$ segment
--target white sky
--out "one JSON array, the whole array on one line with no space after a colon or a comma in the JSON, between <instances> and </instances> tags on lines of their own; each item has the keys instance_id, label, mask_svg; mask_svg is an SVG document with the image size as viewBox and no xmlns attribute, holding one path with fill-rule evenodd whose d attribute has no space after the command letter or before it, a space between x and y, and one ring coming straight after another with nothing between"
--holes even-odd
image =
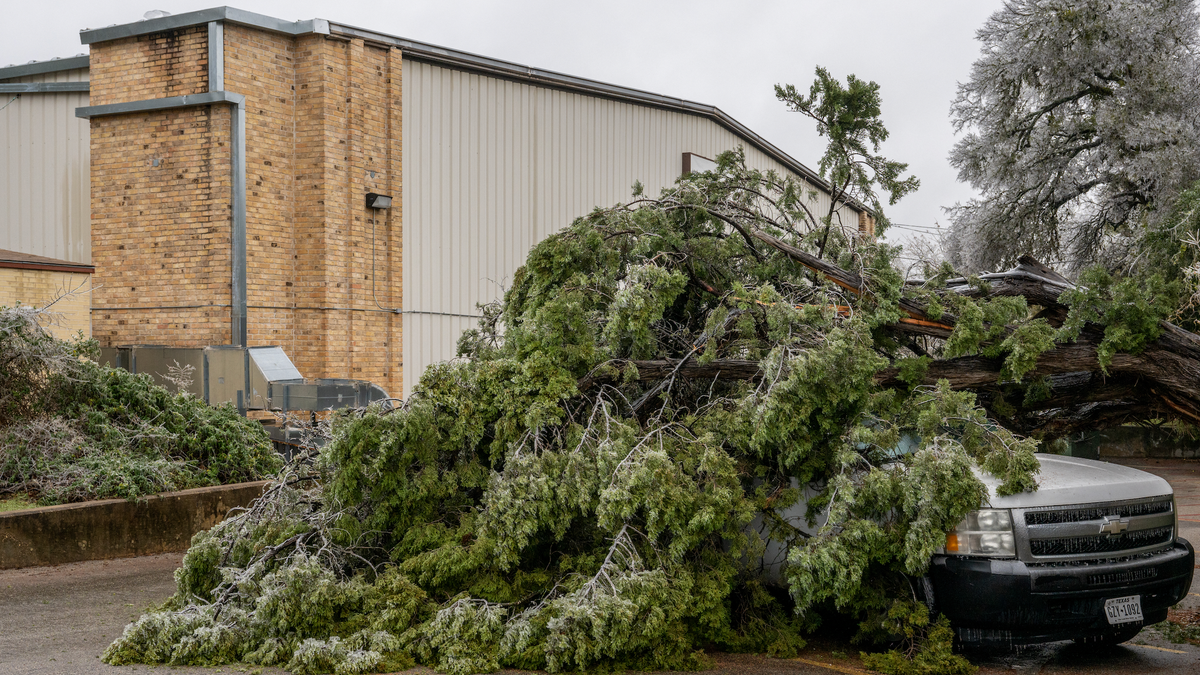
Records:
<instances>
[{"instance_id":1,"label":"white sky","mask_svg":"<svg viewBox=\"0 0 1200 675\"><path fill-rule=\"evenodd\" d=\"M923 227L946 222L942 208L971 197L971 187L959 183L945 159L955 139L947 112L958 82L966 80L980 49L973 35L1002 0L846 0L818 2L812 0L719 2L707 0L503 0L403 0L399 2L239 0L233 6L287 20L323 18L541 68L715 105L813 169L825 145L810 121L788 112L773 96L774 83L791 83L806 91L819 64L842 80L849 74L881 84L883 119L892 136L882 149L887 158L908 162L923 187L886 211L893 222ZM204 2L167 0L54 0L11 3L0 26L0 65L69 56L85 51L78 38L77 30L137 21L147 10L161 9L175 14L215 6ZM894 241L912 232L895 231Z\"/></svg>"}]
</instances>

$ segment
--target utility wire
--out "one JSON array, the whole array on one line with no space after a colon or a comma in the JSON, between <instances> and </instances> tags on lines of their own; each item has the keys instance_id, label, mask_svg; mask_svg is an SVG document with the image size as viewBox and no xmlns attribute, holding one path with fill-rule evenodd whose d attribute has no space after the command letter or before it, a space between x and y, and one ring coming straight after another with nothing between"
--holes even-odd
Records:
<instances>
[{"instance_id":1,"label":"utility wire","mask_svg":"<svg viewBox=\"0 0 1200 675\"><path fill-rule=\"evenodd\" d=\"M0 111L1 111L6 108L13 102L20 98L20 94L17 94L4 105L5 106L0 107Z\"/></svg>"},{"instance_id":2,"label":"utility wire","mask_svg":"<svg viewBox=\"0 0 1200 675\"><path fill-rule=\"evenodd\" d=\"M939 232L946 232L948 228L943 228L931 226L922 226L894 223L893 223L889 227L918 231Z\"/></svg>"}]
</instances>

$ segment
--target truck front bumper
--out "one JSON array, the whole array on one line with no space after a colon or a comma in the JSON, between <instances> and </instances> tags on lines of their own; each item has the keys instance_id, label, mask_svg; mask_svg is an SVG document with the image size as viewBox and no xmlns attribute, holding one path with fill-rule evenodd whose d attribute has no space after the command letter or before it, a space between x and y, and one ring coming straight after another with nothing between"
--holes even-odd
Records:
<instances>
[{"instance_id":1,"label":"truck front bumper","mask_svg":"<svg viewBox=\"0 0 1200 675\"><path fill-rule=\"evenodd\" d=\"M1039 564L1029 564L1016 560L997 560L940 555L934 556L930 570L934 608L949 618L960 641L966 645L999 646L1030 644L1114 634L1131 627L1127 624L1110 626L1103 610L1106 599L1140 594L1145 626L1165 620L1169 608L1185 597L1191 585L1195 554L1190 542L1177 538L1172 549L1116 560Z\"/></svg>"}]
</instances>

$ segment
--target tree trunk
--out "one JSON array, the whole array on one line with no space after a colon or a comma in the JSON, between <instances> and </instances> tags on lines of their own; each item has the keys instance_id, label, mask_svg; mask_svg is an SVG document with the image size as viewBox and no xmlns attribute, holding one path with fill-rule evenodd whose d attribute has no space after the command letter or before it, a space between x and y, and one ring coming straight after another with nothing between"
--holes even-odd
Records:
<instances>
[{"instance_id":1,"label":"tree trunk","mask_svg":"<svg viewBox=\"0 0 1200 675\"><path fill-rule=\"evenodd\" d=\"M1025 384L1044 378L1049 390L1042 400L1007 400L1011 397L1025 398L1024 386L1001 381L1002 360L971 356L931 361L920 385L934 385L944 379L953 390L973 390L1001 423L1024 433L1041 433L1052 436L1147 419L1177 419L1200 424L1200 336L1163 321L1161 335L1138 354L1116 353L1105 373L1100 367L1096 351L1104 335L1089 325L1074 342L1060 345L1041 354L1034 370L1024 376ZM986 292L962 279L947 282L952 291L971 296L1023 296L1031 306L1040 306L1053 324L1060 324L1068 309L1058 302L1059 295L1073 286L1066 279L1031 258L1022 258L1019 266L1007 272L985 275ZM693 380L746 380L760 376L759 363L746 360L719 360L706 364L665 360L619 361L608 363L618 369L636 365L639 382L661 381L671 377ZM753 236L857 295L869 290L861 277L784 243L767 234L755 231ZM892 327L898 332L945 338L952 332L955 318L945 315L931 321L921 304L904 299L900 306L911 316ZM878 372L875 382L885 387L906 387L895 367ZM621 377L593 372L578 382L580 391Z\"/></svg>"}]
</instances>

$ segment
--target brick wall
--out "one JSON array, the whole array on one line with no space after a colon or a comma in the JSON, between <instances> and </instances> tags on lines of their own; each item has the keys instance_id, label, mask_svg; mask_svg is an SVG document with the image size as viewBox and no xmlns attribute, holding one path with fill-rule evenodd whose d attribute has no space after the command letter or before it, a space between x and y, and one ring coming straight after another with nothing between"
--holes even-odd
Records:
<instances>
[{"instance_id":1,"label":"brick wall","mask_svg":"<svg viewBox=\"0 0 1200 675\"><path fill-rule=\"evenodd\" d=\"M396 51L368 46L357 40L348 42L316 36L303 40L298 58L297 163L297 241L301 242L297 260L297 330L308 342L296 345L297 365L306 373L305 363L321 368L330 376L371 380L397 395L401 388L401 317L386 310L401 305L400 212L400 54ZM372 214L363 201L367 191L393 195L393 208Z\"/></svg>"},{"instance_id":2,"label":"brick wall","mask_svg":"<svg viewBox=\"0 0 1200 675\"><path fill-rule=\"evenodd\" d=\"M247 181L247 264L248 340L251 345L280 345L296 361L294 288L296 245L293 221L295 217L295 83L294 38L228 24L225 28L225 89L246 96ZM301 369L306 376L315 377L312 370Z\"/></svg>"},{"instance_id":3,"label":"brick wall","mask_svg":"<svg viewBox=\"0 0 1200 675\"><path fill-rule=\"evenodd\" d=\"M12 307L19 304L43 307L58 299L50 309L47 326L52 334L65 339L73 337L81 330L86 338L91 336L90 304L88 291L91 287L90 274L0 267L0 306ZM71 295L66 295L72 291L76 291Z\"/></svg>"},{"instance_id":4,"label":"brick wall","mask_svg":"<svg viewBox=\"0 0 1200 675\"><path fill-rule=\"evenodd\" d=\"M216 106L93 119L91 132L92 242L97 288L93 300L95 334L103 344L163 344L168 340L177 347L229 343L230 263L230 230L229 111ZM161 331L180 331L169 335Z\"/></svg>"},{"instance_id":5,"label":"brick wall","mask_svg":"<svg viewBox=\"0 0 1200 675\"><path fill-rule=\"evenodd\" d=\"M867 212L863 211L859 212L858 221L858 231L863 237L872 238L875 236L875 218Z\"/></svg>"},{"instance_id":6,"label":"brick wall","mask_svg":"<svg viewBox=\"0 0 1200 675\"><path fill-rule=\"evenodd\" d=\"M128 38L104 43L90 52L90 105L102 105L120 102L202 93L207 91L207 26L198 26L189 28Z\"/></svg>"},{"instance_id":7,"label":"brick wall","mask_svg":"<svg viewBox=\"0 0 1200 675\"><path fill-rule=\"evenodd\" d=\"M345 377L370 380L396 395L402 390L401 316L385 310L401 305L400 161L401 58L399 51L315 34L292 37L228 23L224 28L225 89L246 96L248 342L252 345L280 345L307 377ZM95 333L103 345L152 344L187 346L230 343L230 238L229 110L221 105L174 111L98 118L92 121L93 256L100 288L95 303ZM207 91L207 27L92 45L94 105ZM394 196L393 209L378 212L373 246L371 215L363 196L372 191Z\"/></svg>"}]
</instances>

